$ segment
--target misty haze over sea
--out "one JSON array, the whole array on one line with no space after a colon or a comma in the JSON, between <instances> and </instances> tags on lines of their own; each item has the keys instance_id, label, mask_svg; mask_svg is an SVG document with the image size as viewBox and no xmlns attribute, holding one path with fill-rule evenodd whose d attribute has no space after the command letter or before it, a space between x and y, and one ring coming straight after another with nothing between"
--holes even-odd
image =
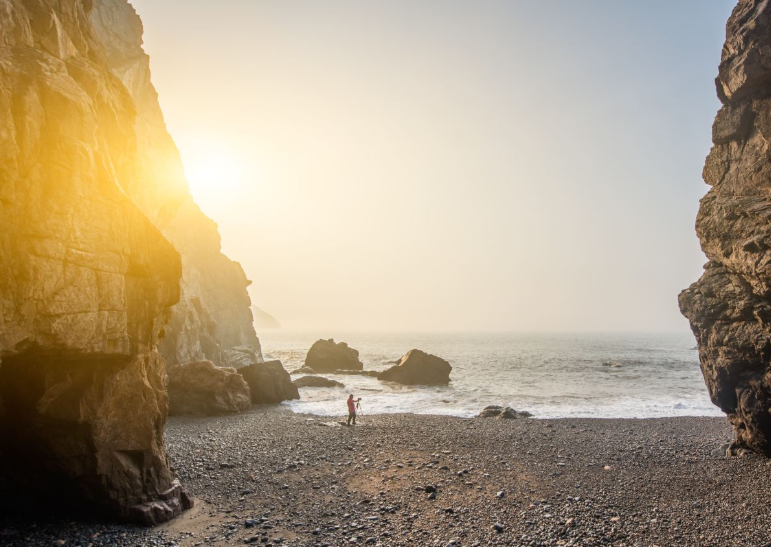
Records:
<instances>
[{"instance_id":1,"label":"misty haze over sea","mask_svg":"<svg viewBox=\"0 0 771 547\"><path fill-rule=\"evenodd\" d=\"M365 370L383 370L413 347L446 358L453 366L450 385L446 387L413 387L381 382L371 376L325 375L346 384L346 388L319 388L301 389L301 400L285 403L297 412L331 416L343 415L348 392L362 397L363 413L399 413L438 414L471 417L490 404L509 405L518 410L527 410L542 418L574 417L633 418L680 416L719 416L723 414L710 401L701 373L694 339L690 333L454 333L340 333L334 340L344 341L359 351ZM330 337L317 332L266 331L260 334L266 359L280 359L289 371L300 369L309 348L317 339Z\"/></svg>"}]
</instances>

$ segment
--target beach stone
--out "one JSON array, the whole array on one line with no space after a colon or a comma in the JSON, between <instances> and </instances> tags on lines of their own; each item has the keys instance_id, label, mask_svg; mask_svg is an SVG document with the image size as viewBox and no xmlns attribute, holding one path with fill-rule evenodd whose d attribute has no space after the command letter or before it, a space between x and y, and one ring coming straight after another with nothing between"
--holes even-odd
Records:
<instances>
[{"instance_id":1,"label":"beach stone","mask_svg":"<svg viewBox=\"0 0 771 547\"><path fill-rule=\"evenodd\" d=\"M305 360L305 366L317 373L333 373L339 370L363 370L363 365L359 359L359 351L349 347L345 342L335 343L333 339L327 340L319 340L313 344L308 353Z\"/></svg>"},{"instance_id":2,"label":"beach stone","mask_svg":"<svg viewBox=\"0 0 771 547\"><path fill-rule=\"evenodd\" d=\"M305 366L302 367L292 372L291 374L298 374L315 375L316 371L309 367Z\"/></svg>"},{"instance_id":3,"label":"beach stone","mask_svg":"<svg viewBox=\"0 0 771 547\"><path fill-rule=\"evenodd\" d=\"M722 105L713 125L713 146L706 160L703 176L711 188L702 200L696 223L696 230L708 262L700 279L680 295L679 304L697 340L702 371L712 402L725 412L734 429L733 450L745 448L771 456L771 384L768 380L771 313L771 236L768 223L771 200L768 194L768 181L771 176L771 158L767 150L771 124L771 64L766 60L771 49L771 3L746 0L738 3L729 20L716 85Z\"/></svg>"},{"instance_id":4,"label":"beach stone","mask_svg":"<svg viewBox=\"0 0 771 547\"><path fill-rule=\"evenodd\" d=\"M232 368L219 368L209 361L171 366L168 371L169 415L200 415L207 416L238 413L251 407L251 396L249 387L243 377Z\"/></svg>"},{"instance_id":5,"label":"beach stone","mask_svg":"<svg viewBox=\"0 0 771 547\"><path fill-rule=\"evenodd\" d=\"M262 363L256 363L236 370L242 376L248 385L251 393L252 404L276 404L286 401L300 398L297 386L293 383L289 374L283 367L280 361L275 360Z\"/></svg>"},{"instance_id":6,"label":"beach stone","mask_svg":"<svg viewBox=\"0 0 771 547\"><path fill-rule=\"evenodd\" d=\"M532 414L526 411L518 411L511 408L498 405L491 405L486 407L478 414L477 418L517 419L532 417Z\"/></svg>"},{"instance_id":7,"label":"beach stone","mask_svg":"<svg viewBox=\"0 0 771 547\"><path fill-rule=\"evenodd\" d=\"M398 364L377 375L378 380L395 382L407 385L447 385L450 381L451 365L445 360L417 349L413 349L403 356Z\"/></svg>"},{"instance_id":8,"label":"beach stone","mask_svg":"<svg viewBox=\"0 0 771 547\"><path fill-rule=\"evenodd\" d=\"M345 385L337 381L318 376L304 376L293 381L298 388L310 388L308 387L324 388L345 387Z\"/></svg>"}]
</instances>

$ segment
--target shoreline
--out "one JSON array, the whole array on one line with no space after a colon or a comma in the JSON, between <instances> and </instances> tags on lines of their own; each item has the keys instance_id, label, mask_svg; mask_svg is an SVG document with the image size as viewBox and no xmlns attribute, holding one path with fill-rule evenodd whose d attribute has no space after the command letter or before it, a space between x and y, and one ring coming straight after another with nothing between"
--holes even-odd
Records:
<instances>
[{"instance_id":1,"label":"shoreline","mask_svg":"<svg viewBox=\"0 0 771 547\"><path fill-rule=\"evenodd\" d=\"M278 407L256 407L240 415L207 418L173 417L167 422L166 439L170 458L182 481L197 500L195 508L174 521L154 529L62 519L40 522L31 530L22 519L0 518L0 543L7 545L50 545L62 540L65 545L169 545L173 546L266 544L302 546L371 545L394 546L422 544L451 545L761 545L771 524L771 495L765 485L769 459L754 455L738 458L717 457L713 451L731 440L732 431L725 418L705 417L642 418L578 418L501 420L406 414L367 415L356 428L325 425L328 420Z\"/></svg>"}]
</instances>

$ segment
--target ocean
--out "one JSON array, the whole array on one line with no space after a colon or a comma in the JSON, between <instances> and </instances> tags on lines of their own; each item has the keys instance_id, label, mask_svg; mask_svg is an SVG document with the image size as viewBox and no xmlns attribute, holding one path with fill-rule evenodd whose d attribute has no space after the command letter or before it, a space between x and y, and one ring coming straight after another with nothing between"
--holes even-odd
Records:
<instances>
[{"instance_id":1,"label":"ocean","mask_svg":"<svg viewBox=\"0 0 771 547\"><path fill-rule=\"evenodd\" d=\"M432 414L473 417L487 405L500 404L531 412L537 418L587 417L598 418L639 418L685 416L723 416L722 412L711 403L701 374L694 338L690 333L649 334L591 333L358 333L336 333L335 341L344 341L359 351L365 370L384 370L410 349L417 348L448 360L453 367L450 385L441 387L413 387L381 382L371 376L325 375L345 384L345 388L305 388L300 390L301 400L283 403L296 412L325 416L343 416L346 412L345 401L349 392L361 398L361 415L391 413ZM260 332L265 358L280 360L289 372L302 367L307 350L317 339L331 337L320 333L275 330Z\"/></svg>"}]
</instances>

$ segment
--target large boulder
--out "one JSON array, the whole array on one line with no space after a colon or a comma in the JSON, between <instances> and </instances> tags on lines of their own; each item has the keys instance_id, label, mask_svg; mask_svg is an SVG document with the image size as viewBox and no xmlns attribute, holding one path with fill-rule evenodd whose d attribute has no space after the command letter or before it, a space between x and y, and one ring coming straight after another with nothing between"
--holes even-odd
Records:
<instances>
[{"instance_id":1,"label":"large boulder","mask_svg":"<svg viewBox=\"0 0 771 547\"><path fill-rule=\"evenodd\" d=\"M445 360L417 349L413 349L403 356L398 364L377 375L378 380L395 382L407 385L447 385L450 381L451 365Z\"/></svg>"},{"instance_id":2,"label":"large boulder","mask_svg":"<svg viewBox=\"0 0 771 547\"><path fill-rule=\"evenodd\" d=\"M771 196L768 191L771 173L771 64L768 59L771 48L771 3L758 0L740 0L727 23L727 35L716 83L722 105L713 124L713 147L706 161L703 178L711 188L701 202L696 227L703 251L709 260L701 279L681 294L679 301L682 312L689 319L698 344L701 367L712 401L725 412L734 429L735 438L731 451L751 449L771 456L771 285Z\"/></svg>"},{"instance_id":3,"label":"large boulder","mask_svg":"<svg viewBox=\"0 0 771 547\"><path fill-rule=\"evenodd\" d=\"M306 388L310 387L317 388L324 388L345 387L345 385L337 381L318 376L304 376L293 381L298 388Z\"/></svg>"},{"instance_id":4,"label":"large boulder","mask_svg":"<svg viewBox=\"0 0 771 547\"><path fill-rule=\"evenodd\" d=\"M349 347L345 342L335 343L333 339L327 340L319 340L313 344L306 357L305 366L310 368L319 373L333 373L338 370L363 370L363 365L359 358L359 351Z\"/></svg>"},{"instance_id":5,"label":"large boulder","mask_svg":"<svg viewBox=\"0 0 771 547\"><path fill-rule=\"evenodd\" d=\"M200 415L207 416L237 413L249 409L251 405L251 396L249 387L243 377L232 368L217 368L210 360L174 366L168 369L169 415Z\"/></svg>"},{"instance_id":6,"label":"large boulder","mask_svg":"<svg viewBox=\"0 0 771 547\"><path fill-rule=\"evenodd\" d=\"M283 367L280 361L269 361L262 363L256 363L236 370L242 376L251 390L251 399L253 404L277 404L289 400L300 399L298 387L293 383L289 374Z\"/></svg>"}]
</instances>

